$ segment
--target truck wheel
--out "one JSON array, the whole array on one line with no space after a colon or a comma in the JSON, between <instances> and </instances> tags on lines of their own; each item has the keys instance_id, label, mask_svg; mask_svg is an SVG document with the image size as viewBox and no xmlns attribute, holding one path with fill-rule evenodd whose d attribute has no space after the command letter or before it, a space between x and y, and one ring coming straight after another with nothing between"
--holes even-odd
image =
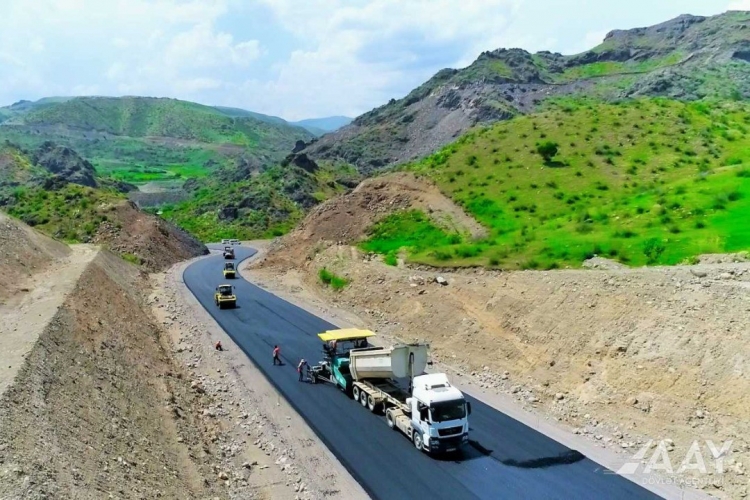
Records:
<instances>
[{"instance_id":1,"label":"truck wheel","mask_svg":"<svg viewBox=\"0 0 750 500\"><path fill-rule=\"evenodd\" d=\"M364 391L360 391L360 402L363 407L367 407L368 394L365 392Z\"/></svg>"},{"instance_id":2,"label":"truck wheel","mask_svg":"<svg viewBox=\"0 0 750 500\"><path fill-rule=\"evenodd\" d=\"M396 428L395 419L391 410L387 410L386 413L386 418L387 424L389 428L394 429Z\"/></svg>"},{"instance_id":3,"label":"truck wheel","mask_svg":"<svg viewBox=\"0 0 750 500\"><path fill-rule=\"evenodd\" d=\"M360 398L360 391L359 387L355 386L352 389L352 396L355 401L358 401Z\"/></svg>"},{"instance_id":4,"label":"truck wheel","mask_svg":"<svg viewBox=\"0 0 750 500\"><path fill-rule=\"evenodd\" d=\"M413 431L413 441L415 448L416 448L421 451L423 450L423 443L422 436L419 432L415 431Z\"/></svg>"},{"instance_id":5,"label":"truck wheel","mask_svg":"<svg viewBox=\"0 0 750 500\"><path fill-rule=\"evenodd\" d=\"M378 402L377 405L372 396L373 395L369 395L367 399L367 405L369 410L374 413L379 413L380 405Z\"/></svg>"}]
</instances>

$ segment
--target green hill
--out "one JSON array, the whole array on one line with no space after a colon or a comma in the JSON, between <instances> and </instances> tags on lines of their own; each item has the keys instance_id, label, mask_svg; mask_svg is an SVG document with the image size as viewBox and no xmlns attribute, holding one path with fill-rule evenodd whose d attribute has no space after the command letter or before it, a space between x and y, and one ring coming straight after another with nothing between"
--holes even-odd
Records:
<instances>
[{"instance_id":1,"label":"green hill","mask_svg":"<svg viewBox=\"0 0 750 500\"><path fill-rule=\"evenodd\" d=\"M301 128L282 123L273 123L250 116L231 116L216 108L178 100L137 97L110 98L106 97L79 97L33 103L19 103L4 110L11 115L0 125L0 137L26 147L35 147L48 140L74 148L94 165L100 175L110 176L118 180L139 183L158 181L179 185L187 179L208 175L217 165L232 164L234 159L244 157L260 164L271 165L283 159L299 140L310 140L313 136Z\"/></svg>"},{"instance_id":2,"label":"green hill","mask_svg":"<svg viewBox=\"0 0 750 500\"><path fill-rule=\"evenodd\" d=\"M393 99L386 104L360 116L342 130L325 136L305 150L312 158L348 162L364 173L373 173L391 165L420 158L451 142L461 134L477 124L488 124L537 111L547 99L565 96L593 96L608 101L644 96L673 98L683 100L717 99L740 100L750 98L750 42L746 33L750 23L750 12L728 12L714 17L684 16L651 27L611 31L599 46L578 55L565 55L547 52L533 54L521 49L500 49L482 53L473 64L459 70L445 69L401 99Z\"/></svg>"},{"instance_id":3,"label":"green hill","mask_svg":"<svg viewBox=\"0 0 750 500\"><path fill-rule=\"evenodd\" d=\"M441 265L487 265L505 268L535 268L576 267L593 255L605 256L631 265L679 263L705 253L750 250L750 226L746 223L750 207L750 104L735 102L685 103L659 99L643 99L610 104L586 100L559 100L548 105L546 110L468 133L453 144L407 168L436 181L440 188L490 230L488 239L473 242L463 235L445 235L420 214L404 213L391 216L374 227L365 248L390 253L405 241L412 261Z\"/></svg>"}]
</instances>

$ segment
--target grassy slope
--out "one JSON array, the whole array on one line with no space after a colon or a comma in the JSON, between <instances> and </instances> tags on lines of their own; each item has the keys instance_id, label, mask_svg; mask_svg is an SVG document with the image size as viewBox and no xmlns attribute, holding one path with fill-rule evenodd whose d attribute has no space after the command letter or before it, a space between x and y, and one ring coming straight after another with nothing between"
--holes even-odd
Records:
<instances>
[{"instance_id":1,"label":"grassy slope","mask_svg":"<svg viewBox=\"0 0 750 500\"><path fill-rule=\"evenodd\" d=\"M273 162L281 159L293 146L297 139L308 140L312 135L297 127L265 122L252 117L232 117L212 107L171 99L129 98L79 98L31 109L27 113L14 116L0 128L0 136L27 147L33 147L47 139L73 147L94 164L100 174L133 183L180 180L210 174L215 166L229 163L227 159L243 155L255 158L261 162Z\"/></svg>"},{"instance_id":2,"label":"grassy slope","mask_svg":"<svg viewBox=\"0 0 750 500\"><path fill-rule=\"evenodd\" d=\"M87 242L96 232L100 223L108 220L107 212L112 209L113 204L123 199L122 195L107 190L91 188L69 184L58 190L48 191L37 187L16 189L8 206L3 207L9 214L22 220L26 223L51 236L70 243Z\"/></svg>"},{"instance_id":3,"label":"grassy slope","mask_svg":"<svg viewBox=\"0 0 750 500\"><path fill-rule=\"evenodd\" d=\"M578 265L593 254L602 254L630 264L674 264L703 253L750 250L750 226L745 222L750 209L750 106L739 103L681 103L665 100L641 100L619 104L559 101L544 112L515 119L490 128L474 131L432 156L408 168L434 179L442 189L491 231L487 241L454 243L442 237L432 248L414 247L410 259L428 263L487 264L510 268L548 268ZM372 240L365 245L382 246L390 239L402 238L415 228L406 215L393 217L374 229ZM559 144L559 154L547 165L537 151L537 143L551 140ZM402 224L402 230L384 234L384 229Z\"/></svg>"}]
</instances>

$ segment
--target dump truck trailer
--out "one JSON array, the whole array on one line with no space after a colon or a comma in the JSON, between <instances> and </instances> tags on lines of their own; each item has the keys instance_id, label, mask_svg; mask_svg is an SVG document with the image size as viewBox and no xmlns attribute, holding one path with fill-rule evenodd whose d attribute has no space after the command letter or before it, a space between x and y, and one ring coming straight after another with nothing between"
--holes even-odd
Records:
<instances>
[{"instance_id":1,"label":"dump truck trailer","mask_svg":"<svg viewBox=\"0 0 750 500\"><path fill-rule=\"evenodd\" d=\"M441 373L429 374L423 373L428 364L429 346L425 344L408 344L385 348L381 347L361 347L348 349L340 343L374 336L370 331L366 337L352 338L350 329L342 336L329 331L318 336L326 343L327 360L312 368L312 379L328 381L337 386L373 413L384 414L386 422L389 427L400 431L411 440L416 448L431 453L447 453L459 451L468 441L470 405L459 390L451 385L446 375ZM399 381L406 379L410 386L405 389ZM334 346L335 351L331 351L331 341L339 344Z\"/></svg>"}]
</instances>

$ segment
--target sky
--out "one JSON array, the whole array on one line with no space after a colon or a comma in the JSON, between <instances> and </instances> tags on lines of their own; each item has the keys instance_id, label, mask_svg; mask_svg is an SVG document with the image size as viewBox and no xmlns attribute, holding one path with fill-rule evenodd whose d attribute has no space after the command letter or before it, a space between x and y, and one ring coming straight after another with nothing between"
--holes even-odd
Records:
<instances>
[{"instance_id":1,"label":"sky","mask_svg":"<svg viewBox=\"0 0 750 500\"><path fill-rule=\"evenodd\" d=\"M335 115L356 116L390 100L402 97L444 67L465 67L483 51L514 47L574 54L596 46L610 30L652 25L683 14L712 15L728 10L750 10L749 0L201 0L0 0L0 105L58 95L136 95L179 98L205 104L238 107L294 120Z\"/></svg>"}]
</instances>

